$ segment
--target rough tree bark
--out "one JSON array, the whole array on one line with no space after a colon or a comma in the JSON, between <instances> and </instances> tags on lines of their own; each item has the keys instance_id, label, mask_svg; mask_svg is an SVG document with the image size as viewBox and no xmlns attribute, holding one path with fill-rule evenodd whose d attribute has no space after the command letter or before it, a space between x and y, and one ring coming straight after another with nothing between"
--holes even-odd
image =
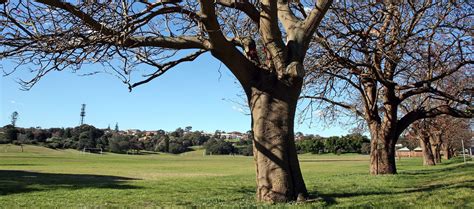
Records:
<instances>
[{"instance_id":1,"label":"rough tree bark","mask_svg":"<svg viewBox=\"0 0 474 209\"><path fill-rule=\"evenodd\" d=\"M435 163L437 164L441 163L441 136L438 134L433 134L430 138L431 149L433 153Z\"/></svg>"},{"instance_id":2,"label":"rough tree bark","mask_svg":"<svg viewBox=\"0 0 474 209\"><path fill-rule=\"evenodd\" d=\"M450 149L449 143L446 139L445 142L444 142L442 147L443 149L443 157L446 161L447 160L451 159L453 155L452 152L453 154L451 147Z\"/></svg>"},{"instance_id":3,"label":"rough tree bark","mask_svg":"<svg viewBox=\"0 0 474 209\"><path fill-rule=\"evenodd\" d=\"M369 126L371 137L371 142L370 165L370 174L374 175L385 174L393 174L397 173L395 161L395 144L398 137L395 137L395 133L390 131L390 129L377 124L371 123Z\"/></svg>"},{"instance_id":4,"label":"rough tree bark","mask_svg":"<svg viewBox=\"0 0 474 209\"><path fill-rule=\"evenodd\" d=\"M422 136L417 137L419 138L419 139L423 154L423 165L429 166L436 165L434 157L432 150L432 146L431 145L429 136L428 136L425 134Z\"/></svg>"},{"instance_id":5,"label":"rough tree bark","mask_svg":"<svg viewBox=\"0 0 474 209\"><path fill-rule=\"evenodd\" d=\"M370 174L374 175L385 174L397 174L395 159L395 146L400 134L397 129L398 123L397 116L398 108L396 102L396 98L394 89L389 87L383 87L386 93L382 96L384 104L384 116L381 120L377 113L373 113L365 119L369 121L369 127L371 135L371 151ZM376 101L375 93L371 95L371 101Z\"/></svg>"},{"instance_id":6,"label":"rough tree bark","mask_svg":"<svg viewBox=\"0 0 474 209\"><path fill-rule=\"evenodd\" d=\"M308 195L306 188L300 169L295 147L293 127L297 100L300 92L302 83L301 80L292 86L288 86L277 79L274 75L268 74L261 74L266 77L265 82L257 83L250 88L248 95L252 118L252 128L254 136L254 157L256 162L257 180L257 199L269 202L282 202L290 200L304 200Z\"/></svg>"}]
</instances>

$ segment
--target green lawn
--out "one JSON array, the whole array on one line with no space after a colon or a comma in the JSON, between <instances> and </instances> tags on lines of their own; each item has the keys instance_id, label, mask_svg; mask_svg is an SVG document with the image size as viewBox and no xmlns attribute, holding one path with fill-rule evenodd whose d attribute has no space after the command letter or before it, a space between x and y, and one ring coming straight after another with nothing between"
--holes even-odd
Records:
<instances>
[{"instance_id":1,"label":"green lawn","mask_svg":"<svg viewBox=\"0 0 474 209\"><path fill-rule=\"evenodd\" d=\"M19 147L12 145L0 145L0 208L25 207L29 208L48 207L132 207L193 206L201 207L212 206L246 207L259 206L267 206L255 202L254 196L255 186L253 158L240 156L202 156L203 149L179 155L159 154L148 153L143 155L91 154L82 154L74 150L53 150L41 147L25 146L25 152L21 153ZM351 154L338 156L329 154L325 155L305 155L300 156L301 165L307 186L313 198L312 202L301 204L287 204L275 205L280 207L291 206L307 207L412 207L435 208L474 208L474 164L465 165L456 161L449 161L442 165L429 168L422 167L420 158L404 159L398 162L399 175L385 176L368 176L368 156Z\"/></svg>"}]
</instances>

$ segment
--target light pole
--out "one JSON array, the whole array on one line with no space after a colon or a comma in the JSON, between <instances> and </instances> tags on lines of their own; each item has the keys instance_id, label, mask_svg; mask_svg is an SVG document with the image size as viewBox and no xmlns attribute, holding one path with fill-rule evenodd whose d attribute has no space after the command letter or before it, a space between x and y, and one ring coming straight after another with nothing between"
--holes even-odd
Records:
<instances>
[{"instance_id":1,"label":"light pole","mask_svg":"<svg viewBox=\"0 0 474 209\"><path fill-rule=\"evenodd\" d=\"M464 162L465 165L466 163L465 151L464 144L464 140L462 139L461 138L462 150Z\"/></svg>"}]
</instances>

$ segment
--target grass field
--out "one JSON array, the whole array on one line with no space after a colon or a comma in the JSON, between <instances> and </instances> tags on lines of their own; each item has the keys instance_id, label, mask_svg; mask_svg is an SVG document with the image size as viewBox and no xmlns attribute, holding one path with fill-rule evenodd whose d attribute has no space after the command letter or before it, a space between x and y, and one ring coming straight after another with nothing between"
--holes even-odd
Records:
<instances>
[{"instance_id":1,"label":"grass field","mask_svg":"<svg viewBox=\"0 0 474 209\"><path fill-rule=\"evenodd\" d=\"M92 154L83 154L74 150L54 150L33 146L25 146L25 152L21 153L19 147L12 145L0 145L0 208L12 208L19 207L36 208L65 207L69 208L100 207L140 207L181 206L205 207L210 206L247 207L270 206L256 203L254 196L255 186L253 158L240 156L203 156L203 149L179 155L159 154L150 153L142 155ZM300 159L304 177L308 188L314 201L297 205L293 203L272 205L274 207L391 207L404 208L408 207L437 208L474 208L474 164L465 165L455 160L430 168L422 167L420 158L404 159L398 162L399 175L383 176L368 176L368 156L351 154L337 155L301 155Z\"/></svg>"}]
</instances>

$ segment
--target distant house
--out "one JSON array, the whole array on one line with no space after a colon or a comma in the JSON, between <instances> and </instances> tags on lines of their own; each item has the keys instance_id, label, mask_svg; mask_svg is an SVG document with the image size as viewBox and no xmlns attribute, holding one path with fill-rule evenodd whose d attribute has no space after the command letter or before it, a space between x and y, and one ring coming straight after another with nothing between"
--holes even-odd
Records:
<instances>
[{"instance_id":1,"label":"distant house","mask_svg":"<svg viewBox=\"0 0 474 209\"><path fill-rule=\"evenodd\" d=\"M413 151L411 156L414 157L421 157L423 156L423 152L421 151L423 151L421 147L416 147Z\"/></svg>"},{"instance_id":2,"label":"distant house","mask_svg":"<svg viewBox=\"0 0 474 209\"><path fill-rule=\"evenodd\" d=\"M152 138L149 136L144 136L140 138L138 138L138 141L144 142L142 141L147 141Z\"/></svg>"},{"instance_id":3,"label":"distant house","mask_svg":"<svg viewBox=\"0 0 474 209\"><path fill-rule=\"evenodd\" d=\"M240 132L235 131L227 133L221 133L220 135L222 140L223 139L241 139L243 136L244 135Z\"/></svg>"},{"instance_id":4,"label":"distant house","mask_svg":"<svg viewBox=\"0 0 474 209\"><path fill-rule=\"evenodd\" d=\"M400 159L402 157L422 157L423 155L422 148L420 147L416 147L415 149L411 150L410 149L406 147L399 148L401 149L396 150L396 157Z\"/></svg>"},{"instance_id":5,"label":"distant house","mask_svg":"<svg viewBox=\"0 0 474 209\"><path fill-rule=\"evenodd\" d=\"M411 157L411 153L412 153L410 149L406 147L403 147L397 150L396 151L396 157L400 158L403 157Z\"/></svg>"},{"instance_id":6,"label":"distant house","mask_svg":"<svg viewBox=\"0 0 474 209\"><path fill-rule=\"evenodd\" d=\"M157 132L158 131L145 131L145 136L154 136Z\"/></svg>"},{"instance_id":7,"label":"distant house","mask_svg":"<svg viewBox=\"0 0 474 209\"><path fill-rule=\"evenodd\" d=\"M137 129L129 129L126 131L128 135L135 135L139 132L141 131Z\"/></svg>"}]
</instances>

